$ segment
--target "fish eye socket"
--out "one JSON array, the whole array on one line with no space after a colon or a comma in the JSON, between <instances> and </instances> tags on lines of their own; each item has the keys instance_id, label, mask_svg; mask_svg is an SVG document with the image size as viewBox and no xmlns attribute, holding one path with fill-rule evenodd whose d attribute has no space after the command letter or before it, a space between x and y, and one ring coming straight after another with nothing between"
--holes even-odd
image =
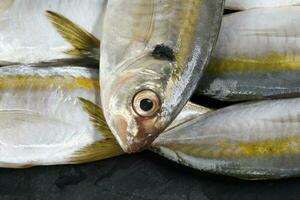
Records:
<instances>
[{"instance_id":1,"label":"fish eye socket","mask_svg":"<svg viewBox=\"0 0 300 200\"><path fill-rule=\"evenodd\" d=\"M139 92L134 96L132 106L133 104L133 109L137 115L144 117L150 117L155 115L160 108L160 100L157 94L151 90L143 90Z\"/></svg>"}]
</instances>

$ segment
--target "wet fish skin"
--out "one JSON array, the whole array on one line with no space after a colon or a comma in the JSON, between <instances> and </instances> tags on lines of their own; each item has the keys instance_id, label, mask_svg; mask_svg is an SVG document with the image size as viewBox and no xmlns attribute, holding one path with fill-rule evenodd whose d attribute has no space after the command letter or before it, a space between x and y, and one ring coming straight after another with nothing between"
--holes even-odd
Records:
<instances>
[{"instance_id":1,"label":"wet fish skin","mask_svg":"<svg viewBox=\"0 0 300 200\"><path fill-rule=\"evenodd\" d=\"M45 10L51 9L51 10L62 14L86 29L88 31L99 37L101 36L102 21L104 12L105 0L92 0L84 1L76 0L72 1L58 0L47 1L43 0L26 1L20 0L1 0L0 7L0 36L1 40L0 51L0 64L19 63L31 63L44 62L49 60L66 58L70 58L70 56L64 53L65 50L69 50L71 46L58 34L44 15Z\"/></svg>"},{"instance_id":2,"label":"wet fish skin","mask_svg":"<svg viewBox=\"0 0 300 200\"><path fill-rule=\"evenodd\" d=\"M11 66L1 68L0 83L1 96L0 103L0 116L1 120L0 127L1 154L0 167L26 167L34 165L43 165L71 163L73 153L75 155L76 151L90 144L98 141L104 138L94 127L87 114L82 107L79 97L94 101L98 99L99 86L97 82L98 78L90 75L97 75L98 71L92 73L92 69L65 67L48 67L39 68L27 66Z\"/></svg>"},{"instance_id":3,"label":"wet fish skin","mask_svg":"<svg viewBox=\"0 0 300 200\"><path fill-rule=\"evenodd\" d=\"M147 146L170 124L190 98L204 69L216 40L223 11L223 1L197 0L182 1L134 0L129 2L121 0L113 0L108 2L104 23L102 40L100 65L101 99L106 119L114 135L125 152L131 153L140 151ZM144 102L147 109L143 109L141 102Z\"/></svg>"},{"instance_id":4,"label":"wet fish skin","mask_svg":"<svg viewBox=\"0 0 300 200\"><path fill-rule=\"evenodd\" d=\"M296 6L300 5L300 1L298 0L262 0L264 1L258 0L226 0L225 3L225 8L231 10L243 10L256 8L271 7L292 6Z\"/></svg>"},{"instance_id":5,"label":"wet fish skin","mask_svg":"<svg viewBox=\"0 0 300 200\"><path fill-rule=\"evenodd\" d=\"M300 98L290 98L292 99L270 100L256 102L239 104L202 115L193 120L167 132L159 137L153 144L155 151L172 160L199 170L253 180L262 179L275 179L299 176L300 172L299 166L300 162L299 154L300 152L300 125L299 121L300 111Z\"/></svg>"},{"instance_id":6,"label":"wet fish skin","mask_svg":"<svg viewBox=\"0 0 300 200\"><path fill-rule=\"evenodd\" d=\"M219 100L232 101L236 101L272 98L295 97L299 96L300 87L299 86L299 56L300 51L299 47L300 31L299 27L300 15L300 7L283 7L281 8L274 8L256 9L239 12L224 17L222 23L220 34L216 47L211 58L210 63L205 72L203 77L200 81L199 86L196 93L212 97Z\"/></svg>"}]
</instances>

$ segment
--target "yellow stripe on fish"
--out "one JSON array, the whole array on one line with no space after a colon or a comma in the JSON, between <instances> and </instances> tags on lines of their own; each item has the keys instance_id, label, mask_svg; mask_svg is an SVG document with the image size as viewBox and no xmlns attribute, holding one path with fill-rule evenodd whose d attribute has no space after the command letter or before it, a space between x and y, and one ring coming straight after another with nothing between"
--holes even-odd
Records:
<instances>
[{"instance_id":1,"label":"yellow stripe on fish","mask_svg":"<svg viewBox=\"0 0 300 200\"><path fill-rule=\"evenodd\" d=\"M250 157L262 157L282 155L287 155L298 154L300 151L300 146L298 145L300 142L300 137L294 136L290 136L288 137L278 138L272 139L260 140L248 142L238 141L230 139L220 138L217 140L211 139L203 139L199 144L189 143L167 143L159 146L168 148L178 152L197 157L218 158L227 158Z\"/></svg>"},{"instance_id":2,"label":"yellow stripe on fish","mask_svg":"<svg viewBox=\"0 0 300 200\"><path fill-rule=\"evenodd\" d=\"M219 74L227 72L233 72L256 71L263 71L261 72L270 71L295 70L300 70L300 55L281 55L276 53L272 53L272 54L260 56L253 58L249 58L249 56L241 56L233 58L223 58L219 59L213 58L211 59L208 67L207 72L213 74Z\"/></svg>"},{"instance_id":3,"label":"yellow stripe on fish","mask_svg":"<svg viewBox=\"0 0 300 200\"><path fill-rule=\"evenodd\" d=\"M0 89L28 89L28 88L37 90L42 89L49 88L54 86L58 86L68 90L78 89L79 88L92 90L99 90L100 88L98 79L94 78L76 77L75 78L70 76L40 76L22 75L19 75L15 76L6 76L0 77Z\"/></svg>"}]
</instances>

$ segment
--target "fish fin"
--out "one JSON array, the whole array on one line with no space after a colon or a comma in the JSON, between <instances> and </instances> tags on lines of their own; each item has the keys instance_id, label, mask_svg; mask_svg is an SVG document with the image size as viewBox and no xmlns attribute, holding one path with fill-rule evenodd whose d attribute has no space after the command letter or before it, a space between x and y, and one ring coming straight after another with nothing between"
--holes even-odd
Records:
<instances>
[{"instance_id":1,"label":"fish fin","mask_svg":"<svg viewBox=\"0 0 300 200\"><path fill-rule=\"evenodd\" d=\"M18 65L21 63L12 62L4 61L0 61L0 67L10 66L14 65Z\"/></svg>"},{"instance_id":2,"label":"fish fin","mask_svg":"<svg viewBox=\"0 0 300 200\"><path fill-rule=\"evenodd\" d=\"M75 57L73 58L68 58L56 59L48 61L35 63L31 63L30 66L35 67L55 67L68 66L77 67L75 66L82 67L99 69L99 61L97 61L97 60L84 57Z\"/></svg>"},{"instance_id":3,"label":"fish fin","mask_svg":"<svg viewBox=\"0 0 300 200\"><path fill-rule=\"evenodd\" d=\"M111 132L109 127L106 122L102 109L97 105L86 99L80 97L79 99L83 107L83 108L88 114L95 128L102 134L105 139L115 139L112 133Z\"/></svg>"},{"instance_id":4,"label":"fish fin","mask_svg":"<svg viewBox=\"0 0 300 200\"><path fill-rule=\"evenodd\" d=\"M63 52L67 54L69 55L78 56L82 53L77 49L71 49Z\"/></svg>"},{"instance_id":5,"label":"fish fin","mask_svg":"<svg viewBox=\"0 0 300 200\"><path fill-rule=\"evenodd\" d=\"M102 109L97 105L84 98L79 98L84 110L87 112L91 120L96 128L105 138L97 142L91 144L77 151L71 156L70 161L72 163L80 163L88 161L94 161L112 157L123 154L123 151L114 137L109 128L105 120Z\"/></svg>"},{"instance_id":6,"label":"fish fin","mask_svg":"<svg viewBox=\"0 0 300 200\"><path fill-rule=\"evenodd\" d=\"M118 144L116 140L112 139L106 139L99 141L89 145L73 153L69 161L71 163L81 163L89 161L95 161L104 159L117 156L123 154L125 154L124 153L121 148Z\"/></svg>"},{"instance_id":7,"label":"fish fin","mask_svg":"<svg viewBox=\"0 0 300 200\"><path fill-rule=\"evenodd\" d=\"M92 34L85 30L81 27L65 17L63 15L47 10L46 15L51 22L64 39L65 39L75 48L64 52L70 55L82 56L87 57L94 57L98 56L96 51L95 50L100 48L100 40L99 40Z\"/></svg>"},{"instance_id":8,"label":"fish fin","mask_svg":"<svg viewBox=\"0 0 300 200\"><path fill-rule=\"evenodd\" d=\"M15 0L1 0L0 3L0 13L1 13L7 9L7 8L11 6L14 1Z\"/></svg>"}]
</instances>

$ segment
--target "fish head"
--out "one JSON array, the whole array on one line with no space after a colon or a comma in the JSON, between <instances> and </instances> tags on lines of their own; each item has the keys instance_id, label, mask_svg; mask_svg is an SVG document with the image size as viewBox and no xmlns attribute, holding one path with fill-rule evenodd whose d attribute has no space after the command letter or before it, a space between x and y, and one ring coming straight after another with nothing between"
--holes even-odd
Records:
<instances>
[{"instance_id":1,"label":"fish head","mask_svg":"<svg viewBox=\"0 0 300 200\"><path fill-rule=\"evenodd\" d=\"M118 71L114 72L112 78L107 79L105 83L106 88L102 88L101 94L102 103L106 119L113 133L124 151L130 153L140 151L150 145L154 140L171 122L177 115L180 110L175 108L182 107L178 104L183 103L181 95L175 96L170 93L172 75L175 63L167 59L157 59L150 53L137 58L128 60L118 67Z\"/></svg>"},{"instance_id":2,"label":"fish head","mask_svg":"<svg viewBox=\"0 0 300 200\"><path fill-rule=\"evenodd\" d=\"M200 1L196 0L186 1L151 1L145 0L129 1L113 0L108 2L103 24L103 31L101 47L100 70L101 100L105 117L112 132L125 152L130 153L141 151L154 141L157 136L163 132L176 117L186 104L196 88L199 80L203 73L217 38L223 13L223 0L206 0Z\"/></svg>"}]
</instances>

